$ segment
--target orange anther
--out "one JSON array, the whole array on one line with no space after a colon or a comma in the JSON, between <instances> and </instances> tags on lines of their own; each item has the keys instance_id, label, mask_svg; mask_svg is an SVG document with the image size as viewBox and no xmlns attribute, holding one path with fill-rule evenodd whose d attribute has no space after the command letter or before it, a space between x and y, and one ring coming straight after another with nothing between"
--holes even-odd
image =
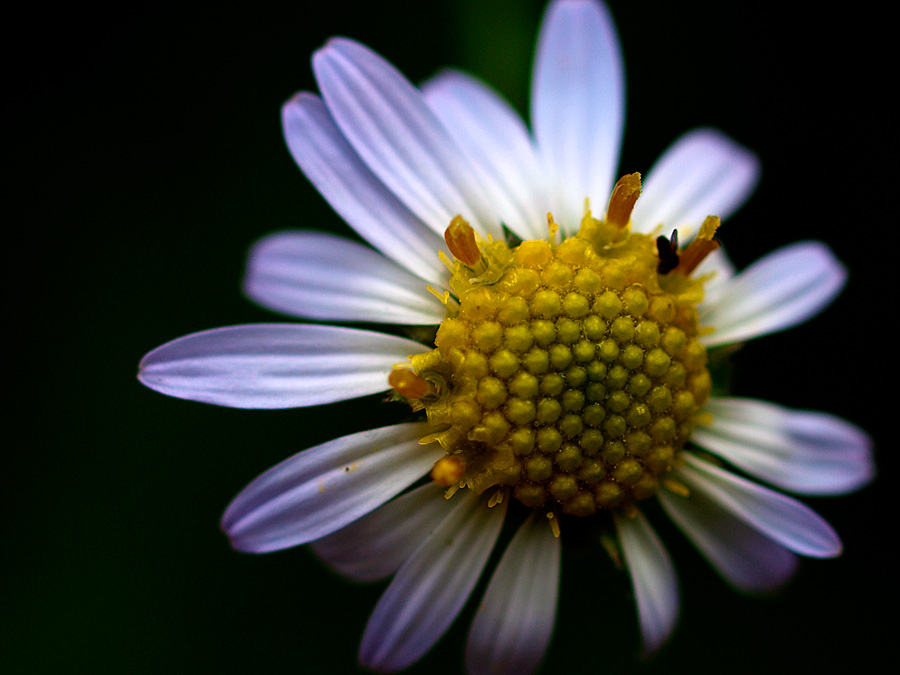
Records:
<instances>
[{"instance_id":1,"label":"orange anther","mask_svg":"<svg viewBox=\"0 0 900 675\"><path fill-rule=\"evenodd\" d=\"M389 385L401 396L407 399L419 399L428 394L430 388L428 382L419 376L412 370L408 368L394 369L390 374L388 380Z\"/></svg>"},{"instance_id":2,"label":"orange anther","mask_svg":"<svg viewBox=\"0 0 900 675\"><path fill-rule=\"evenodd\" d=\"M457 455L448 455L438 460L434 465L430 475L431 478L437 485L447 487L457 484L462 478L465 472L466 464L464 459Z\"/></svg>"},{"instance_id":3,"label":"orange anther","mask_svg":"<svg viewBox=\"0 0 900 675\"><path fill-rule=\"evenodd\" d=\"M687 275L691 274L708 255L720 247L720 243L712 238L720 224L720 219L715 216L708 216L703 223L697 236L680 254L678 264L674 271L681 274Z\"/></svg>"},{"instance_id":4,"label":"orange anther","mask_svg":"<svg viewBox=\"0 0 900 675\"><path fill-rule=\"evenodd\" d=\"M474 229L458 214L452 220L445 232L445 240L450 251L454 257L464 264L471 267L482 258L476 242Z\"/></svg>"},{"instance_id":5,"label":"orange anther","mask_svg":"<svg viewBox=\"0 0 900 675\"><path fill-rule=\"evenodd\" d=\"M641 191L641 179L640 172L626 175L619 179L614 188L610 199L606 221L620 228L627 227L632 211Z\"/></svg>"}]
</instances>

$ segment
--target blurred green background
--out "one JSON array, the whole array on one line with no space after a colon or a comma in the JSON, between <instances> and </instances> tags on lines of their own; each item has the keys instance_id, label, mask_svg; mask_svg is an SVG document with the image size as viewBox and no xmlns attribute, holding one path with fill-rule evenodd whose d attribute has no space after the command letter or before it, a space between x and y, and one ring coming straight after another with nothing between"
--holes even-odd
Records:
<instances>
[{"instance_id":1,"label":"blurred green background","mask_svg":"<svg viewBox=\"0 0 900 675\"><path fill-rule=\"evenodd\" d=\"M352 235L295 167L280 137L279 106L298 89L316 90L308 58L330 35L344 34L369 44L418 82L449 64L481 74L525 113L533 40L544 2L503 0L331 2L314 6L251 4L238 9L176 9L154 4L122 6L113 14L89 7L37 11L8 24L5 46L10 217L7 242L8 363L13 434L3 453L1 670L5 673L307 672L355 673L357 641L384 584L357 588L325 571L303 548L259 557L232 552L218 529L218 517L233 495L261 471L305 447L400 418L404 411L366 400L301 411L238 411L174 400L142 388L134 377L142 354L182 334L230 324L280 319L242 299L239 284L247 247L272 230L309 227ZM776 599L742 598L726 587L674 528L650 511L681 573L683 620L671 643L649 663L638 661L638 630L628 582L596 544L564 551L560 617L544 673L753 673L865 671L896 632L880 618L897 586L889 514L896 434L888 435L892 359L885 311L896 307L893 236L878 194L894 183L878 164L888 136L879 108L880 21L871 15L791 14L775 3L611 3L626 57L629 93L622 172L641 171L680 133L701 123L719 127L760 154L765 172L757 194L719 233L740 268L777 246L806 238L824 238L851 269L851 284L830 311L799 329L751 343L735 358L736 393L840 414L870 430L879 445L880 480L848 498L805 500L836 525L847 550L840 560L805 562L797 579ZM411 673L458 673L471 605L441 643Z\"/></svg>"}]
</instances>

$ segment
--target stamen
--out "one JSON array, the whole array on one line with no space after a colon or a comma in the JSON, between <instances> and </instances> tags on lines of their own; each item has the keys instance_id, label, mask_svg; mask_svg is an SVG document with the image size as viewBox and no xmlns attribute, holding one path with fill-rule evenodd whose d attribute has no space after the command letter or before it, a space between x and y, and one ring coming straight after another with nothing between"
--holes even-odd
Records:
<instances>
[{"instance_id":1,"label":"stamen","mask_svg":"<svg viewBox=\"0 0 900 675\"><path fill-rule=\"evenodd\" d=\"M561 533L559 522L554 513L549 511L546 515L552 533L555 538L559 538Z\"/></svg>"},{"instance_id":2,"label":"stamen","mask_svg":"<svg viewBox=\"0 0 900 675\"><path fill-rule=\"evenodd\" d=\"M428 284L426 286L426 290L436 297L445 307L449 308L456 305L455 301L452 298L448 290L441 291ZM439 253L443 253L440 250Z\"/></svg>"},{"instance_id":3,"label":"stamen","mask_svg":"<svg viewBox=\"0 0 900 675\"><path fill-rule=\"evenodd\" d=\"M452 220L445 232L445 240L450 251L460 262L470 267L476 264L482 258L475 239L474 229L458 214Z\"/></svg>"},{"instance_id":4,"label":"stamen","mask_svg":"<svg viewBox=\"0 0 900 675\"><path fill-rule=\"evenodd\" d=\"M636 518L638 514L637 507L632 503L627 503L620 506L620 511L624 517L626 517L632 520Z\"/></svg>"},{"instance_id":5,"label":"stamen","mask_svg":"<svg viewBox=\"0 0 900 675\"><path fill-rule=\"evenodd\" d=\"M448 455L438 460L434 465L430 475L431 478L437 485L447 487L457 484L462 478L465 472L466 463L464 459L457 455Z\"/></svg>"},{"instance_id":6,"label":"stamen","mask_svg":"<svg viewBox=\"0 0 900 675\"><path fill-rule=\"evenodd\" d=\"M557 236L558 231L559 233L559 225L556 223L552 213L547 212L548 230L549 234L548 241L552 243L556 242Z\"/></svg>"},{"instance_id":7,"label":"stamen","mask_svg":"<svg viewBox=\"0 0 900 675\"><path fill-rule=\"evenodd\" d=\"M499 489L493 493L488 502L488 507L492 508L502 503L505 495L505 490Z\"/></svg>"},{"instance_id":8,"label":"stamen","mask_svg":"<svg viewBox=\"0 0 900 675\"><path fill-rule=\"evenodd\" d=\"M412 369L406 368L400 368L392 371L388 378L389 385L393 388L396 393L404 398L412 400L420 399L428 394L430 389L429 383L424 379L418 376Z\"/></svg>"},{"instance_id":9,"label":"stamen","mask_svg":"<svg viewBox=\"0 0 900 675\"><path fill-rule=\"evenodd\" d=\"M610 199L606 221L620 228L625 228L629 223L632 211L641 191L641 180L640 173L635 173L626 175L619 179L614 188Z\"/></svg>"},{"instance_id":10,"label":"stamen","mask_svg":"<svg viewBox=\"0 0 900 675\"><path fill-rule=\"evenodd\" d=\"M690 497L690 489L682 483L672 478L665 478L663 481L663 485L671 492L684 498Z\"/></svg>"},{"instance_id":11,"label":"stamen","mask_svg":"<svg viewBox=\"0 0 900 675\"><path fill-rule=\"evenodd\" d=\"M681 253L679 262L674 271L681 274L688 275L692 273L709 254L719 248L719 242L713 239L716 231L721 223L720 218L716 216L708 216L703 223L697 236Z\"/></svg>"}]
</instances>

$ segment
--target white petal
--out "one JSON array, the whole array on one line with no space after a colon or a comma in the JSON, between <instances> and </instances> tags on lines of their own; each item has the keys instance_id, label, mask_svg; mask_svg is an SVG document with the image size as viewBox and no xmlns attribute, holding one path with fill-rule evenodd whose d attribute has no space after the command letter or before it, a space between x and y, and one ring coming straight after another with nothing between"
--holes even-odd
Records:
<instances>
[{"instance_id":1,"label":"white petal","mask_svg":"<svg viewBox=\"0 0 900 675\"><path fill-rule=\"evenodd\" d=\"M807 320L827 306L844 287L847 277L846 268L840 263L827 246L819 242L800 242L772 252L730 280L729 284L711 302L705 303L701 317L701 324L715 328L714 332L702 338L703 345L710 346L733 343L790 328Z\"/></svg>"},{"instance_id":2,"label":"white petal","mask_svg":"<svg viewBox=\"0 0 900 675\"><path fill-rule=\"evenodd\" d=\"M293 316L320 320L412 324L438 324L447 316L446 308L426 287L426 283L370 248L331 234L308 231L278 233L267 236L255 244L250 254L243 288L249 297L265 307Z\"/></svg>"},{"instance_id":3,"label":"white petal","mask_svg":"<svg viewBox=\"0 0 900 675\"><path fill-rule=\"evenodd\" d=\"M625 109L625 83L623 58L614 23L608 9L602 3L577 0L556 0L546 11L538 40L531 99L532 123L547 175L554 216L566 232L577 231L584 213L585 198L589 198L592 211L599 217L605 212L614 181L624 131Z\"/></svg>"},{"instance_id":4,"label":"white petal","mask_svg":"<svg viewBox=\"0 0 900 675\"><path fill-rule=\"evenodd\" d=\"M442 234L454 216L461 214L479 232L501 235L499 223L462 154L440 122L426 104L420 92L387 61L363 45L345 38L334 38L314 54L313 67L317 82L331 114L341 131L371 171L414 213L437 233Z\"/></svg>"},{"instance_id":5,"label":"white petal","mask_svg":"<svg viewBox=\"0 0 900 675\"><path fill-rule=\"evenodd\" d=\"M684 463L676 468L673 475L691 490L699 492L713 501L721 509L752 526L771 539L797 554L814 557L834 557L840 555L842 547L839 537L827 522L810 509L796 500L735 475L687 452L683 453Z\"/></svg>"},{"instance_id":6,"label":"white petal","mask_svg":"<svg viewBox=\"0 0 900 675\"><path fill-rule=\"evenodd\" d=\"M643 639L643 647L645 656L655 652L668 638L676 624L679 610L679 589L674 567L664 546L642 513L637 511L633 518L614 513L614 518L625 559L635 593Z\"/></svg>"},{"instance_id":7,"label":"white petal","mask_svg":"<svg viewBox=\"0 0 900 675\"><path fill-rule=\"evenodd\" d=\"M784 547L761 534L755 529L722 509L702 492L693 492L689 498L673 495L663 490L658 493L659 500L669 516L704 555L725 580L740 590L748 592L762 592L775 590L789 580L798 567L798 558Z\"/></svg>"},{"instance_id":8,"label":"white petal","mask_svg":"<svg viewBox=\"0 0 900 675\"><path fill-rule=\"evenodd\" d=\"M431 533L450 512L450 503L444 497L445 489L432 481L421 487L397 498L378 509L343 528L311 544L312 550L330 566L338 572L358 581L367 582L386 578L395 573L408 557Z\"/></svg>"},{"instance_id":9,"label":"white petal","mask_svg":"<svg viewBox=\"0 0 900 675\"><path fill-rule=\"evenodd\" d=\"M649 233L662 223L666 235L678 228L681 241L687 241L707 216L715 215L724 220L738 209L752 193L758 182L761 169L759 160L754 154L717 130L704 128L688 132L673 143L649 170L639 199L632 214L633 229L637 232Z\"/></svg>"},{"instance_id":10,"label":"white petal","mask_svg":"<svg viewBox=\"0 0 900 675\"><path fill-rule=\"evenodd\" d=\"M417 276L432 283L445 285L447 274L437 255L438 250L445 249L443 238L434 232L409 211L368 169L340 132L320 98L310 93L300 92L282 107L283 134L291 154L304 173L337 213L363 238L383 253Z\"/></svg>"},{"instance_id":11,"label":"white petal","mask_svg":"<svg viewBox=\"0 0 900 675\"><path fill-rule=\"evenodd\" d=\"M690 440L747 472L778 487L804 494L841 494L855 490L872 480L875 474L871 439L861 429L835 416L818 412L791 410L768 402L734 398L714 398L709 401L704 410L712 415L712 425L696 427Z\"/></svg>"},{"instance_id":12,"label":"white petal","mask_svg":"<svg viewBox=\"0 0 900 675\"><path fill-rule=\"evenodd\" d=\"M389 389L387 378L395 364L406 361L408 356L429 351L424 345L402 338L368 331L317 325L280 324L251 324L209 330L184 336L154 349L143 358L139 367L139 380L150 388L170 396L231 407L272 409L311 406L373 394Z\"/></svg>"},{"instance_id":13,"label":"white petal","mask_svg":"<svg viewBox=\"0 0 900 675\"><path fill-rule=\"evenodd\" d=\"M422 88L426 101L468 158L470 167L478 174L479 181L503 222L522 239L545 239L548 233L546 215L549 209L539 165L527 128L517 113L500 95L476 78L457 71L445 71L425 83Z\"/></svg>"},{"instance_id":14,"label":"white petal","mask_svg":"<svg viewBox=\"0 0 900 675\"><path fill-rule=\"evenodd\" d=\"M241 491L228 507L222 519L222 526L236 549L256 553L278 550L316 540L345 526L375 509L423 476L444 453L438 444L422 446L419 440L430 432L427 423L409 423L357 433L302 451L262 474Z\"/></svg>"},{"instance_id":15,"label":"white petal","mask_svg":"<svg viewBox=\"0 0 900 675\"><path fill-rule=\"evenodd\" d=\"M484 499L467 490L451 499L452 512L403 565L373 611L366 627L360 648L359 658L362 665L380 671L393 671L403 669L417 660L435 644L457 616L474 588L492 550L503 524L507 501L489 509Z\"/></svg>"},{"instance_id":16,"label":"white petal","mask_svg":"<svg viewBox=\"0 0 900 675\"><path fill-rule=\"evenodd\" d=\"M554 536L545 517L535 512L519 529L509 545L492 577L472 624L467 641L465 659L468 672L472 675L527 675L536 670L549 644L555 621L558 595L560 560L560 540Z\"/></svg>"},{"instance_id":17,"label":"white petal","mask_svg":"<svg viewBox=\"0 0 900 675\"><path fill-rule=\"evenodd\" d=\"M718 295L726 289L729 281L735 274L735 267L726 254L724 248L720 247L705 257L691 276L696 279L708 275L708 279L704 282L704 298L701 307L714 302Z\"/></svg>"}]
</instances>

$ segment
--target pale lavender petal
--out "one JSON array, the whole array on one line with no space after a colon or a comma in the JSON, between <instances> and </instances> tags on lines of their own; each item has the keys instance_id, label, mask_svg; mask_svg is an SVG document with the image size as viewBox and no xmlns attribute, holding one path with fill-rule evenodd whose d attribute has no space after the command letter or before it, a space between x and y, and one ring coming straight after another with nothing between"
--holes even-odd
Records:
<instances>
[{"instance_id":1,"label":"pale lavender petal","mask_svg":"<svg viewBox=\"0 0 900 675\"><path fill-rule=\"evenodd\" d=\"M244 285L245 294L264 307L293 316L320 320L410 324L438 324L447 316L447 309L436 296L427 290L426 283L370 248L331 234L309 231L274 233L256 243L250 253Z\"/></svg>"},{"instance_id":2,"label":"pale lavender petal","mask_svg":"<svg viewBox=\"0 0 900 675\"><path fill-rule=\"evenodd\" d=\"M691 491L700 493L714 502L718 507L755 528L762 534L795 553L806 556L827 558L839 556L843 548L839 537L830 525L816 513L796 500L735 475L685 451L682 455L684 462L673 471L673 477L685 484Z\"/></svg>"},{"instance_id":3,"label":"pale lavender petal","mask_svg":"<svg viewBox=\"0 0 900 675\"><path fill-rule=\"evenodd\" d=\"M283 549L319 539L349 524L380 506L427 473L444 452L438 444L422 445L419 440L430 432L428 423L408 423L354 434L302 451L262 474L241 491L228 507L222 519L222 527L237 550L260 553Z\"/></svg>"},{"instance_id":4,"label":"pale lavender petal","mask_svg":"<svg viewBox=\"0 0 900 675\"><path fill-rule=\"evenodd\" d=\"M489 509L484 498L466 490L451 499L452 512L402 566L378 603L367 624L360 648L359 659L363 666L382 672L391 672L405 668L420 658L437 642L457 616L474 588L499 535L504 519L507 501Z\"/></svg>"},{"instance_id":5,"label":"pale lavender petal","mask_svg":"<svg viewBox=\"0 0 900 675\"><path fill-rule=\"evenodd\" d=\"M519 529L509 545L492 577L469 631L465 656L467 670L472 675L528 675L536 670L549 644L554 627L558 596L560 561L560 539L554 536L546 518L535 511Z\"/></svg>"},{"instance_id":6,"label":"pale lavender petal","mask_svg":"<svg viewBox=\"0 0 900 675\"><path fill-rule=\"evenodd\" d=\"M658 493L659 499L667 514L703 554L724 579L738 589L747 592L765 592L777 589L790 579L798 567L798 558L784 547L763 535L754 528L722 509L701 491L692 492L689 498L671 494L664 490Z\"/></svg>"},{"instance_id":7,"label":"pale lavender petal","mask_svg":"<svg viewBox=\"0 0 900 675\"><path fill-rule=\"evenodd\" d=\"M479 177L479 181L506 226L522 239L546 239L548 232L546 214L550 211L538 160L528 130L516 111L497 93L477 78L457 71L444 71L424 84L422 88L426 101L468 157L470 167Z\"/></svg>"},{"instance_id":8,"label":"pale lavender petal","mask_svg":"<svg viewBox=\"0 0 900 675\"><path fill-rule=\"evenodd\" d=\"M712 398L703 410L712 416L712 425L696 427L692 434L692 441L749 473L778 487L802 494L822 495L847 493L859 488L872 480L875 474L871 438L859 428L835 416L819 412L791 410L768 402L735 398Z\"/></svg>"},{"instance_id":9,"label":"pale lavender petal","mask_svg":"<svg viewBox=\"0 0 900 675\"><path fill-rule=\"evenodd\" d=\"M215 329L184 336L154 349L143 358L139 367L139 380L151 389L175 397L230 407L272 409L318 405L372 394L389 389L387 379L395 364L406 361L408 356L429 351L424 345L407 339L369 331L317 325L279 324L249 324Z\"/></svg>"},{"instance_id":10,"label":"pale lavender petal","mask_svg":"<svg viewBox=\"0 0 900 675\"><path fill-rule=\"evenodd\" d=\"M624 131L625 109L625 83L623 58L613 19L603 3L580 0L556 0L547 9L538 39L531 98L532 124L548 180L553 214L565 232L576 232L584 215L585 199L589 199L595 217L601 217L605 212L614 182Z\"/></svg>"},{"instance_id":11,"label":"pale lavender petal","mask_svg":"<svg viewBox=\"0 0 900 675\"><path fill-rule=\"evenodd\" d=\"M708 303L713 303L720 293L727 289L729 280L734 276L736 270L726 253L724 248L720 247L708 255L700 264L692 275L693 278L707 277L703 284L704 298L700 306L701 310Z\"/></svg>"},{"instance_id":12,"label":"pale lavender petal","mask_svg":"<svg viewBox=\"0 0 900 675\"><path fill-rule=\"evenodd\" d=\"M636 511L633 518L614 513L614 519L627 566L635 593L642 633L644 654L649 655L663 645L675 627L679 611L679 588L674 566L664 546L649 523L640 511Z\"/></svg>"},{"instance_id":13,"label":"pale lavender petal","mask_svg":"<svg viewBox=\"0 0 900 675\"><path fill-rule=\"evenodd\" d=\"M300 92L282 107L282 120L285 139L292 156L307 177L339 215L363 238L384 254L415 275L434 284L445 285L447 277L446 268L439 261L437 251L446 249L443 238L424 224L404 206L390 190L383 185L365 165L338 129L321 99L309 92Z\"/></svg>"},{"instance_id":14,"label":"pale lavender petal","mask_svg":"<svg viewBox=\"0 0 900 675\"><path fill-rule=\"evenodd\" d=\"M843 288L847 279L847 271L826 245L819 242L800 242L774 251L731 279L727 287L717 294L713 301L704 304L700 322L705 326L715 328L714 332L701 338L706 347L738 342L793 327L809 319L827 306Z\"/></svg>"},{"instance_id":15,"label":"pale lavender petal","mask_svg":"<svg viewBox=\"0 0 900 675\"><path fill-rule=\"evenodd\" d=\"M739 208L753 192L759 180L761 169L759 160L754 154L718 130L703 128L688 132L677 140L668 148L647 173L642 192L633 212L632 221L634 232L650 233L661 224L666 235L677 228L682 242L688 241L708 215L715 215L724 220Z\"/></svg>"},{"instance_id":16,"label":"pale lavender petal","mask_svg":"<svg viewBox=\"0 0 900 675\"><path fill-rule=\"evenodd\" d=\"M401 496L345 527L311 544L312 551L336 571L357 581L367 582L386 578L394 574L410 555L437 527L450 512L451 503L443 496L446 489L431 481L423 486Z\"/></svg>"},{"instance_id":17,"label":"pale lavender petal","mask_svg":"<svg viewBox=\"0 0 900 675\"><path fill-rule=\"evenodd\" d=\"M314 54L313 67L317 82L331 114L341 131L368 167L407 207L436 232L442 234L454 216L461 214L479 232L501 235L499 221L459 148L425 102L420 92L387 61L360 43L344 38L334 38Z\"/></svg>"}]
</instances>

